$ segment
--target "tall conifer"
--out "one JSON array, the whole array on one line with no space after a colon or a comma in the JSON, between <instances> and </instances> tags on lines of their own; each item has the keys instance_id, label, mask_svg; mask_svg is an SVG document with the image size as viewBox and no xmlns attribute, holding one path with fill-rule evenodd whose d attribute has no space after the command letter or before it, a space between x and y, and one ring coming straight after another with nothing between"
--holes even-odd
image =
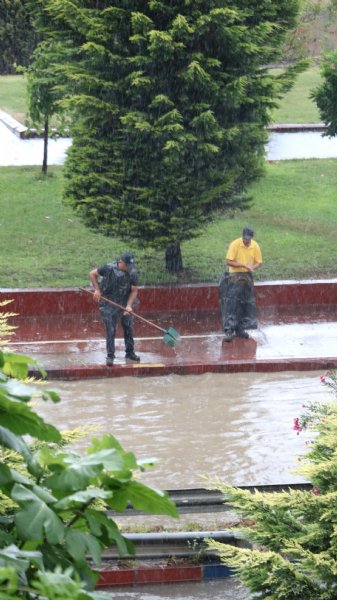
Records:
<instances>
[{"instance_id":1,"label":"tall conifer","mask_svg":"<svg viewBox=\"0 0 337 600\"><path fill-rule=\"evenodd\" d=\"M27 0L0 0L0 73L5 74L16 73L16 66L26 66L30 63L31 55L36 43L36 33L32 25L30 12L27 5Z\"/></svg>"},{"instance_id":2,"label":"tall conifer","mask_svg":"<svg viewBox=\"0 0 337 600\"><path fill-rule=\"evenodd\" d=\"M285 34L295 22L299 0L178 0L167 2L156 0L34 0L32 4L44 34L64 43L72 52L71 60L57 68L64 81L64 103L73 113L73 142L65 167L67 200L82 217L87 225L105 234L138 241L139 245L166 249L167 266L171 271L181 268L180 242L195 237L217 212L247 205L246 186L262 174L267 124L283 83L269 74L267 65L278 57Z\"/></svg>"}]
</instances>

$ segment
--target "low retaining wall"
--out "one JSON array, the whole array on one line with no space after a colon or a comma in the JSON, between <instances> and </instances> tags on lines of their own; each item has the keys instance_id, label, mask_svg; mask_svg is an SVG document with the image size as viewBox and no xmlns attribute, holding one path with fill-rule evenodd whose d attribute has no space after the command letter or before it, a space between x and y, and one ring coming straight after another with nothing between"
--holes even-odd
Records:
<instances>
[{"instance_id":1,"label":"low retaining wall","mask_svg":"<svg viewBox=\"0 0 337 600\"><path fill-rule=\"evenodd\" d=\"M217 563L200 565L186 563L169 566L157 564L149 565L143 565L132 568L125 567L121 567L114 569L101 570L99 573L99 580L96 587L99 589L121 586L137 586L142 584L167 583L199 582L214 579L226 577L233 575L233 571L225 565Z\"/></svg>"},{"instance_id":2,"label":"low retaining wall","mask_svg":"<svg viewBox=\"0 0 337 600\"><path fill-rule=\"evenodd\" d=\"M67 288L8 289L0 289L0 301L9 299L13 301L8 309L22 316L49 315L85 314L97 311L97 305L90 294L79 289ZM299 282L295 281L284 281L255 283L255 289L256 299L258 308L270 307L301 306L322 306L337 305L337 279ZM140 305L139 312L166 311L217 310L219 305L217 284L192 284L184 286L174 285L140 287L139 292Z\"/></svg>"}]
</instances>

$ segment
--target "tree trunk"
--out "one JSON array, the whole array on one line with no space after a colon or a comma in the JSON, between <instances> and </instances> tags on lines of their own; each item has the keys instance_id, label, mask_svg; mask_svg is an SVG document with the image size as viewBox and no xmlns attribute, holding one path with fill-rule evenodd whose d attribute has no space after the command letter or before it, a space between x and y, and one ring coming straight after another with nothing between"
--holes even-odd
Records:
<instances>
[{"instance_id":1,"label":"tree trunk","mask_svg":"<svg viewBox=\"0 0 337 600\"><path fill-rule=\"evenodd\" d=\"M165 252L165 257L166 269L171 273L177 273L183 270L183 266L180 242L177 241L168 245Z\"/></svg>"},{"instance_id":2,"label":"tree trunk","mask_svg":"<svg viewBox=\"0 0 337 600\"><path fill-rule=\"evenodd\" d=\"M48 143L49 123L48 116L46 116L44 125L43 140L44 140L43 153L42 173L45 175L47 174L48 162Z\"/></svg>"}]
</instances>

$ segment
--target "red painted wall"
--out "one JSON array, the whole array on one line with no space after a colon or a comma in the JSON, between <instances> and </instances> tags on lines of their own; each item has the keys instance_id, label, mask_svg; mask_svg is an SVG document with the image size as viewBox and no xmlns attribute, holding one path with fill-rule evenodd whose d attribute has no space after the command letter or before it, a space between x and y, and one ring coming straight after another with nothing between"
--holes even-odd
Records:
<instances>
[{"instance_id":1,"label":"red painted wall","mask_svg":"<svg viewBox=\"0 0 337 600\"><path fill-rule=\"evenodd\" d=\"M37 289L0 289L0 301L11 299L12 303L2 308L2 310L15 312L23 316L57 314L75 314L93 312L97 312L97 306L91 294L78 289L68 288L41 288ZM153 287L141 287L139 293L140 304L139 312L167 311L218 310L218 285L192 284L185 286L176 285ZM255 288L257 307L286 306L320 306L337 305L337 279L327 281L299 282L274 282L256 283Z\"/></svg>"}]
</instances>

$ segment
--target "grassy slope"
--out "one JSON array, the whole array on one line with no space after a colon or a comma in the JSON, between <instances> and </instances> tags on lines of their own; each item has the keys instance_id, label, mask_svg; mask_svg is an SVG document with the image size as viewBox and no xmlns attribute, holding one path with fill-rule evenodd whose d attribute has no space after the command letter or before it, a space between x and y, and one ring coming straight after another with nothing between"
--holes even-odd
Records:
<instances>
[{"instance_id":1,"label":"grassy slope","mask_svg":"<svg viewBox=\"0 0 337 600\"><path fill-rule=\"evenodd\" d=\"M256 239L261 243L264 259L264 267L256 273L257 278L265 280L292 278L299 279L315 277L337 276L337 269L333 251L331 251L337 223L336 204L336 191L337 178L336 159L327 160L283 161L266 165L266 177L252 187L251 192L254 202L250 210L229 220L221 219L209 226L201 238L184 245L184 255L195 263L199 247L199 264L208 261L211 268L211 257L214 256L216 262L212 270L219 269L218 265L223 259L228 242L241 231L241 227L247 223L252 225L256 231Z\"/></svg>"},{"instance_id":2,"label":"grassy slope","mask_svg":"<svg viewBox=\"0 0 337 600\"><path fill-rule=\"evenodd\" d=\"M0 109L12 115L16 119L22 123L24 123L27 110L26 97L26 83L23 75L9 75L7 76L0 76Z\"/></svg>"},{"instance_id":3,"label":"grassy slope","mask_svg":"<svg viewBox=\"0 0 337 600\"><path fill-rule=\"evenodd\" d=\"M265 264L257 274L259 280L321 277L337 275L335 256L332 250L337 223L335 200L337 181L336 160L283 161L266 165L266 177L250 189L255 203L247 212L235 214L231 219L220 217L214 220L197 239L184 243L182 247L185 267L184 281L217 281L223 269L225 251L229 242L240 235L242 226L248 223L255 228L257 241L261 243ZM5 258L0 267L0 287L77 286L87 283L89 269L115 257L127 246L119 240L110 239L89 231L77 219L69 208L62 205L62 169L58 167L51 168L51 176L44 180L39 177L39 168L0 168L0 255ZM140 268L142 283L146 284L177 280L168 275L164 268L163 253L141 251L129 244L136 254Z\"/></svg>"},{"instance_id":4,"label":"grassy slope","mask_svg":"<svg viewBox=\"0 0 337 600\"><path fill-rule=\"evenodd\" d=\"M281 101L279 107L273 114L273 119L275 123L293 123L297 124L306 123L317 123L321 121L318 109L316 105L310 97L311 91L319 85L321 78L319 67L314 66L299 75L294 86ZM272 71L277 74L277 68Z\"/></svg>"}]
</instances>

